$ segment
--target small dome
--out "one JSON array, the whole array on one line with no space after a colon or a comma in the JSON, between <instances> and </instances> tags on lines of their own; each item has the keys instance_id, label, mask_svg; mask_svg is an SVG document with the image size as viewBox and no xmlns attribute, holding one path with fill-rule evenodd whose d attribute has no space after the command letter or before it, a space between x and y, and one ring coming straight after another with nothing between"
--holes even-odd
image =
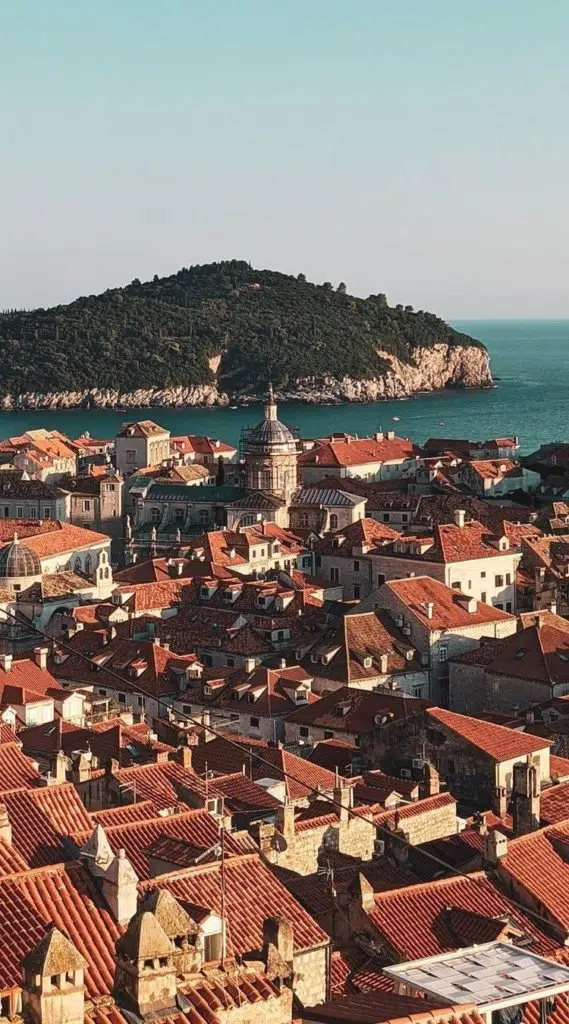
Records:
<instances>
[{"instance_id":1,"label":"small dome","mask_svg":"<svg viewBox=\"0 0 569 1024\"><path fill-rule=\"evenodd\" d=\"M27 577L38 577L42 575L41 564L37 555L28 547L18 539L16 533L12 542L0 548L0 577L8 578Z\"/></svg>"},{"instance_id":2,"label":"small dome","mask_svg":"<svg viewBox=\"0 0 569 1024\"><path fill-rule=\"evenodd\" d=\"M291 445L296 449L295 439L291 431L280 421L276 419L266 419L253 428L247 439L247 444L262 447L271 446L275 444Z\"/></svg>"}]
</instances>

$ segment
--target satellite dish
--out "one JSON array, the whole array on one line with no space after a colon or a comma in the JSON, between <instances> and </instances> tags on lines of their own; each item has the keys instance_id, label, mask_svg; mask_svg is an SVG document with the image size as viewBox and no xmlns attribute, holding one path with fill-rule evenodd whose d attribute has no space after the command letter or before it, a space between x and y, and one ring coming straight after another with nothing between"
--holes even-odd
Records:
<instances>
[{"instance_id":1,"label":"satellite dish","mask_svg":"<svg viewBox=\"0 0 569 1024\"><path fill-rule=\"evenodd\" d=\"M279 832L275 832L272 837L271 842L271 848L277 852L281 853L286 851L288 847L287 841L283 835Z\"/></svg>"}]
</instances>

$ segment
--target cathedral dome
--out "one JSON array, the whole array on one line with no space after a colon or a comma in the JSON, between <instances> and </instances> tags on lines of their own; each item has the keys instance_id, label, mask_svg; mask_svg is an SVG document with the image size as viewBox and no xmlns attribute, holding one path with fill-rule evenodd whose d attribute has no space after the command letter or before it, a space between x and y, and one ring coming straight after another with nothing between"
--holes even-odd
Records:
<instances>
[{"instance_id":1,"label":"cathedral dome","mask_svg":"<svg viewBox=\"0 0 569 1024\"><path fill-rule=\"evenodd\" d=\"M39 577L42 573L41 564L37 555L27 546L18 539L17 534L15 534L12 542L3 546L0 550L0 578Z\"/></svg>"},{"instance_id":2,"label":"cathedral dome","mask_svg":"<svg viewBox=\"0 0 569 1024\"><path fill-rule=\"evenodd\" d=\"M293 434L290 429L277 418L277 409L271 385L265 409L265 418L255 427L248 434L246 445L247 449L257 454L276 452L296 452L296 442Z\"/></svg>"}]
</instances>

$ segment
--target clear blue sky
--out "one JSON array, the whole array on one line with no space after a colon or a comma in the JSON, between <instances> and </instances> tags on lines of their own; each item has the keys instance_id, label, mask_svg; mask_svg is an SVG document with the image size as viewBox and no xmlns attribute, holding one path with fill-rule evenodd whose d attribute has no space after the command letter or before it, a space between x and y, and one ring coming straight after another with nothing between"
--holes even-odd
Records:
<instances>
[{"instance_id":1,"label":"clear blue sky","mask_svg":"<svg viewBox=\"0 0 569 1024\"><path fill-rule=\"evenodd\" d=\"M5 0L0 6L1 217L0 260L0 307L50 304L200 262L234 257L318 280L345 281L356 294L385 291L392 302L409 302L447 316L569 316L569 0L101 0Z\"/></svg>"}]
</instances>

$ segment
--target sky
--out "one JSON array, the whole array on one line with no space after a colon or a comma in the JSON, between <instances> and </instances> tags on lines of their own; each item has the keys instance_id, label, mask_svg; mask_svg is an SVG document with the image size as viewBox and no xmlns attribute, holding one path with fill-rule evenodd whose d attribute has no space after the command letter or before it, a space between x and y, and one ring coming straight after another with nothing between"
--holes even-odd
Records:
<instances>
[{"instance_id":1,"label":"sky","mask_svg":"<svg viewBox=\"0 0 569 1024\"><path fill-rule=\"evenodd\" d=\"M345 282L355 295L385 292L392 303L410 303L448 317L569 317L569 130L569 2L563 0L174 0L3 0L0 11L0 308L47 306L198 263L237 258L318 281Z\"/></svg>"}]
</instances>

